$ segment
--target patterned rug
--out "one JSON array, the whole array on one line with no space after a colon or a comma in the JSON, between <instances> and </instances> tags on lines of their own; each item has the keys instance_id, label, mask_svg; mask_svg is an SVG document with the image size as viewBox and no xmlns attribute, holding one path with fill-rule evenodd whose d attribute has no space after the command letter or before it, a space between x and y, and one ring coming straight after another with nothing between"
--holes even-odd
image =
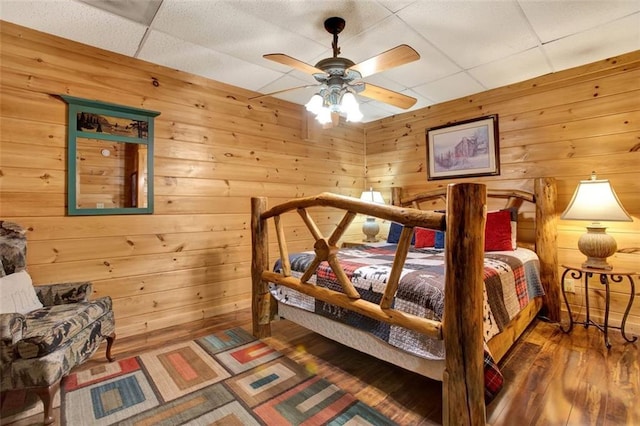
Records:
<instances>
[{"instance_id":1,"label":"patterned rug","mask_svg":"<svg viewBox=\"0 0 640 426\"><path fill-rule=\"evenodd\" d=\"M333 384L315 375L240 328L235 328L192 341L172 345L134 357L105 364L70 375L60 390L62 425L262 425L394 425L392 421Z\"/></svg>"}]
</instances>

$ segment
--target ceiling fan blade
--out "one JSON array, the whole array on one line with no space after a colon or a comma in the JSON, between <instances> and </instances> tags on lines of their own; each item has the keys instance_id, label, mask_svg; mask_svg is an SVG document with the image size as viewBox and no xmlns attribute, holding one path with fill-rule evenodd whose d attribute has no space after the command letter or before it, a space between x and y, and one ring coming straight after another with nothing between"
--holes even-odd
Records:
<instances>
[{"instance_id":1,"label":"ceiling fan blade","mask_svg":"<svg viewBox=\"0 0 640 426\"><path fill-rule=\"evenodd\" d=\"M274 54L267 54L263 55L264 58L285 65L289 66L311 75L320 73L321 75L326 73L320 69L282 53L276 53Z\"/></svg>"},{"instance_id":2,"label":"ceiling fan blade","mask_svg":"<svg viewBox=\"0 0 640 426\"><path fill-rule=\"evenodd\" d=\"M368 83L365 83L365 89L357 94L366 97L392 105L403 109L407 109L413 106L418 101L415 98Z\"/></svg>"},{"instance_id":3,"label":"ceiling fan blade","mask_svg":"<svg viewBox=\"0 0 640 426\"><path fill-rule=\"evenodd\" d=\"M403 44L398 46L350 67L349 69L357 71L361 74L363 78L379 72L418 60L420 56L415 50L406 44Z\"/></svg>"},{"instance_id":4,"label":"ceiling fan blade","mask_svg":"<svg viewBox=\"0 0 640 426\"><path fill-rule=\"evenodd\" d=\"M320 84L313 84L309 85L306 85L294 87L264 94L248 98L251 100L266 97L272 96L283 93L296 90L301 89L320 86Z\"/></svg>"}]
</instances>

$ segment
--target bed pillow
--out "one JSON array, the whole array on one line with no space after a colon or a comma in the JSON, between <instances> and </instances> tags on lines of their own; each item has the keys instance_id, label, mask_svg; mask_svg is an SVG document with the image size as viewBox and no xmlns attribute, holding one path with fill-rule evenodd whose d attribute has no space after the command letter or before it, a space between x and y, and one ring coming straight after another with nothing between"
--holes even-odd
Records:
<instances>
[{"instance_id":1,"label":"bed pillow","mask_svg":"<svg viewBox=\"0 0 640 426\"><path fill-rule=\"evenodd\" d=\"M416 227L414 232L415 238L415 248L434 247L435 243L436 231L431 229Z\"/></svg>"},{"instance_id":2,"label":"bed pillow","mask_svg":"<svg viewBox=\"0 0 640 426\"><path fill-rule=\"evenodd\" d=\"M514 250L512 239L511 211L508 209L488 213L487 216L485 231L485 251L510 251Z\"/></svg>"},{"instance_id":3,"label":"bed pillow","mask_svg":"<svg viewBox=\"0 0 640 426\"><path fill-rule=\"evenodd\" d=\"M517 208L508 208L499 210L495 210L488 212L489 215L498 211L509 211L510 215L511 234L512 250L516 250L517 246L517 220L518 212Z\"/></svg>"},{"instance_id":4,"label":"bed pillow","mask_svg":"<svg viewBox=\"0 0 640 426\"><path fill-rule=\"evenodd\" d=\"M0 298L0 313L15 313L26 314L35 310L43 307L35 292L31 278L27 272L23 270L0 278L0 290L2 294Z\"/></svg>"},{"instance_id":5,"label":"bed pillow","mask_svg":"<svg viewBox=\"0 0 640 426\"><path fill-rule=\"evenodd\" d=\"M400 241L399 240L403 227L400 223L391 222L387 239L387 242L390 243L396 244ZM415 244L415 231L412 237L411 244Z\"/></svg>"},{"instance_id":6,"label":"bed pillow","mask_svg":"<svg viewBox=\"0 0 640 426\"><path fill-rule=\"evenodd\" d=\"M485 251L504 251L502 250L512 251L517 248L517 244L516 240L517 234L517 209L513 208L509 208L487 213L487 221L485 227ZM439 249L444 249L445 233L440 231L435 231L435 235L434 248ZM436 212L445 213L445 210L438 210ZM509 244L506 243L507 236L508 234Z\"/></svg>"}]
</instances>

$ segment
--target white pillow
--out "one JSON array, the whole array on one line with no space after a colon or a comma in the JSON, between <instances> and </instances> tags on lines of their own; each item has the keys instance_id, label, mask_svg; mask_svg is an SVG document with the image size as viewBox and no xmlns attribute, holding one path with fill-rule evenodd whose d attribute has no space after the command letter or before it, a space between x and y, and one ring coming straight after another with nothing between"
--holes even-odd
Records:
<instances>
[{"instance_id":1,"label":"white pillow","mask_svg":"<svg viewBox=\"0 0 640 426\"><path fill-rule=\"evenodd\" d=\"M0 278L0 313L15 313L26 314L30 312L43 307L35 292L31 278L27 272L24 270Z\"/></svg>"}]
</instances>

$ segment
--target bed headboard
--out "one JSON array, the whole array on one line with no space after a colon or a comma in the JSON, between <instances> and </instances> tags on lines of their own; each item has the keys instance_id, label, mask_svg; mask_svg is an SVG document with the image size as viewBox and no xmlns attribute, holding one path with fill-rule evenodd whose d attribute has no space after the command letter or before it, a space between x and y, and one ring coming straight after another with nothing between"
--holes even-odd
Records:
<instances>
[{"instance_id":1,"label":"bed headboard","mask_svg":"<svg viewBox=\"0 0 640 426\"><path fill-rule=\"evenodd\" d=\"M519 212L525 202L535 205L535 217L528 221L533 227L532 232L524 232L518 231L518 245L535 250L540 259L541 267L541 277L545 290L546 295L544 299L545 314L551 321L559 321L560 311L560 295L558 271L557 246L557 226L556 203L557 195L556 182L554 178L535 178L533 192L519 190L487 189L487 202L494 200L504 200L504 205L497 208L514 208ZM392 204L396 206L409 207L423 210L423 206L428 203L432 206L439 201L445 202L447 191L445 187L430 191L408 194L399 187L391 187ZM523 222L519 219L519 225Z\"/></svg>"}]
</instances>

